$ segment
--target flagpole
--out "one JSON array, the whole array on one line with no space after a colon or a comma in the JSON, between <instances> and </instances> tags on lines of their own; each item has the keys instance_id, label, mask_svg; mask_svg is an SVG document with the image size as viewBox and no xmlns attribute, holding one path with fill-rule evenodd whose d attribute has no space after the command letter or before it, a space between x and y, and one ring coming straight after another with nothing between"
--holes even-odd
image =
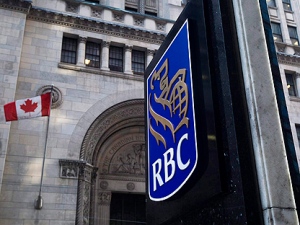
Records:
<instances>
[{"instance_id":1,"label":"flagpole","mask_svg":"<svg viewBox=\"0 0 300 225\"><path fill-rule=\"evenodd\" d=\"M35 209L42 209L43 204L42 195L41 197L41 192L43 181L44 168L46 155L47 146L48 138L49 128L50 118L50 114L51 114L50 112L47 120L46 131L46 136L44 148L44 152L42 165L42 169L40 182L39 193L38 197L35 201ZM50 111L51 113L52 100L52 96L53 86L52 84L50 95Z\"/></svg>"}]
</instances>

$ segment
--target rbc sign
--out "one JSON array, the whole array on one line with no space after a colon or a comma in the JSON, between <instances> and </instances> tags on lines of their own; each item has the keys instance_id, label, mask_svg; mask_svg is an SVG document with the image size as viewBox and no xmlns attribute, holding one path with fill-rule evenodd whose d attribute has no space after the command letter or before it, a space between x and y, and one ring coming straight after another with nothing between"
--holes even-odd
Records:
<instances>
[{"instance_id":1,"label":"rbc sign","mask_svg":"<svg viewBox=\"0 0 300 225\"><path fill-rule=\"evenodd\" d=\"M197 166L198 156L196 137L195 117L194 106L192 74L190 56L189 33L189 27L188 20L186 20L150 74L147 80L147 113L148 167L148 193L151 200L156 201L163 201L173 196L181 189L191 176Z\"/></svg>"}]
</instances>

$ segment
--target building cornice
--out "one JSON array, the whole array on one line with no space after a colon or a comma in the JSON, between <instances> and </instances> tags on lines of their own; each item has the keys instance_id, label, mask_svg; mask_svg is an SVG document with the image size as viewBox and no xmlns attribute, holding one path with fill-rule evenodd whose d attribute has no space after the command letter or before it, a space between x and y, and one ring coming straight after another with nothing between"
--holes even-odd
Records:
<instances>
[{"instance_id":1,"label":"building cornice","mask_svg":"<svg viewBox=\"0 0 300 225\"><path fill-rule=\"evenodd\" d=\"M161 44L165 38L166 34L161 32L156 32L129 26L123 25L116 23L112 23L98 19L93 18L89 17L82 17L75 14L69 13L62 13L62 12L46 10L41 8L32 7L28 15L28 19L42 22L52 24L69 27L77 29L114 36L129 39L156 44Z\"/></svg>"},{"instance_id":2,"label":"building cornice","mask_svg":"<svg viewBox=\"0 0 300 225\"><path fill-rule=\"evenodd\" d=\"M32 2L29 0L28 1L24 0L0 0L0 8L3 8L9 10L20 12L28 14L31 7Z\"/></svg>"},{"instance_id":3,"label":"building cornice","mask_svg":"<svg viewBox=\"0 0 300 225\"><path fill-rule=\"evenodd\" d=\"M292 65L299 66L300 64L300 56L296 55L294 55L286 54L282 52L277 52L277 54L278 62L282 64Z\"/></svg>"}]
</instances>

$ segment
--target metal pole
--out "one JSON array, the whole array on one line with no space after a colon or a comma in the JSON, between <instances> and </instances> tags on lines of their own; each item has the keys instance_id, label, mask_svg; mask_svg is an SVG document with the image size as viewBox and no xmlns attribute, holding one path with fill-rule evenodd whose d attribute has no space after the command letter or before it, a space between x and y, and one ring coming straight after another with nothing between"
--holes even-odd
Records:
<instances>
[{"instance_id":1,"label":"metal pole","mask_svg":"<svg viewBox=\"0 0 300 225\"><path fill-rule=\"evenodd\" d=\"M42 209L43 203L42 197L41 194L41 190L43 182L44 167L46 155L47 146L48 138L49 128L50 118L50 114L51 114L50 112L47 121L46 132L46 136L44 150L43 160L42 165L42 169L40 183L39 193L38 197L35 201L35 209ZM52 100L52 96L53 86L52 84L50 95L50 111L51 113Z\"/></svg>"}]
</instances>

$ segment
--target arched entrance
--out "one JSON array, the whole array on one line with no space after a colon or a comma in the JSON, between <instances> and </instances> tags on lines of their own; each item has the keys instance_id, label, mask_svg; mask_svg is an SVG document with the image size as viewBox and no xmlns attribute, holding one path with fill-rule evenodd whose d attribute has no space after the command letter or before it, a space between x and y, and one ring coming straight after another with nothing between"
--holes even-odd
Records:
<instances>
[{"instance_id":1,"label":"arched entrance","mask_svg":"<svg viewBox=\"0 0 300 225\"><path fill-rule=\"evenodd\" d=\"M127 198L125 194L135 194L132 198L139 206L141 195L145 195L145 155L144 100L129 100L113 106L102 113L93 123L88 130L85 136L80 153L80 158L83 162L81 167L78 188L76 224L81 225L92 225L126 224L124 223L113 223L110 217L111 213L116 221L123 217L118 217L116 211L111 212L111 206L114 211L119 204L123 205ZM133 216L133 211L140 213L132 209L130 220L135 218L139 219L144 218L139 215ZM122 203L117 203L119 198L123 198ZM123 216L126 217L126 212Z\"/></svg>"}]
</instances>

